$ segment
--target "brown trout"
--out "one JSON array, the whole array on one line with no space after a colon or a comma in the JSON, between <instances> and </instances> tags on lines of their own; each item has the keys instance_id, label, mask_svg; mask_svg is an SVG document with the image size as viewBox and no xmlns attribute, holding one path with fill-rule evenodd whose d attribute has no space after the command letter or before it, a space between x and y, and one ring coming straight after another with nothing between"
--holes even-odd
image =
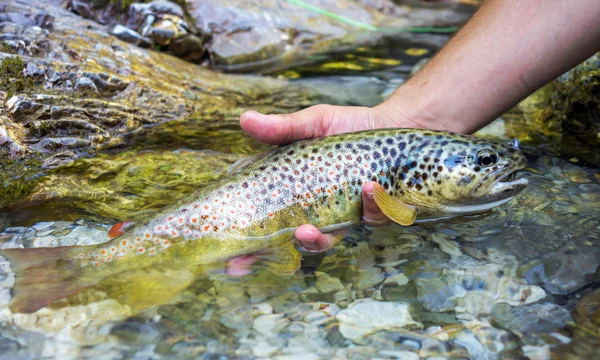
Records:
<instances>
[{"instance_id":1,"label":"brown trout","mask_svg":"<svg viewBox=\"0 0 600 360\"><path fill-rule=\"evenodd\" d=\"M416 221L483 212L510 200L526 187L527 179L516 179L515 173L526 166L526 160L518 148L518 142L502 144L469 136L451 133L411 129L385 129L337 135L318 139L300 141L239 161L220 182L201 189L192 196L163 210L146 222L139 223L124 231L118 227L112 229L113 240L94 246L2 250L16 276L10 308L14 312L33 312L59 299L73 295L90 288L102 289L121 301L130 304L156 298L165 301L190 284L201 265L226 261L232 257L259 253L268 261L273 261L275 271L290 274L299 267L300 256L294 246L293 233L300 224L312 224L325 233L359 222L361 210L361 189L364 182L375 181L374 199L384 213L400 225L409 225Z\"/></svg>"}]
</instances>

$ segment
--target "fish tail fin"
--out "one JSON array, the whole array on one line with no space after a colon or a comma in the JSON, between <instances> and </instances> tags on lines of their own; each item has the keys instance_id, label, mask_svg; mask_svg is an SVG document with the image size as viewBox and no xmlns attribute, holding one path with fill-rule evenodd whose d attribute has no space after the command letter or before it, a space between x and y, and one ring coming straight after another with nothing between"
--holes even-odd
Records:
<instances>
[{"instance_id":1,"label":"fish tail fin","mask_svg":"<svg viewBox=\"0 0 600 360\"><path fill-rule=\"evenodd\" d=\"M74 252L74 247L57 247L51 248L9 249L0 251L0 255L4 256L10 264L11 269L15 275L15 283L12 290L12 298L9 307L13 313L32 313L50 304L54 301L74 294L88 287L78 275L81 271L81 267L70 258Z\"/></svg>"}]
</instances>

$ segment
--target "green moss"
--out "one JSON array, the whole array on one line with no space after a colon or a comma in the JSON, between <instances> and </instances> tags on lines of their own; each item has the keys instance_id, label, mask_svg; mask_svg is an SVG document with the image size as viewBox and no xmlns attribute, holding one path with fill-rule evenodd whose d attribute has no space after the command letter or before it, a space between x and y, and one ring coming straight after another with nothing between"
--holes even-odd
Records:
<instances>
[{"instance_id":1,"label":"green moss","mask_svg":"<svg viewBox=\"0 0 600 360\"><path fill-rule=\"evenodd\" d=\"M32 155L24 159L11 159L4 149L0 154L5 160L0 165L0 209L8 206L14 202L27 196L32 193L39 181L39 174L42 160L41 156Z\"/></svg>"},{"instance_id":2,"label":"green moss","mask_svg":"<svg viewBox=\"0 0 600 360\"><path fill-rule=\"evenodd\" d=\"M28 92L37 85L35 79L23 75L23 70L26 65L21 59L20 57L8 57L3 59L0 65L0 90L7 93L7 99L11 98L16 93Z\"/></svg>"}]
</instances>

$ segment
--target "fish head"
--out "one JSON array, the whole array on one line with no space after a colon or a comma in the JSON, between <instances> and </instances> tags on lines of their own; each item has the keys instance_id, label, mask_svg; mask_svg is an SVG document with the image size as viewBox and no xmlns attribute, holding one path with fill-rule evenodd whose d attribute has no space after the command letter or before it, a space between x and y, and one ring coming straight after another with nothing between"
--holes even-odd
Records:
<instances>
[{"instance_id":1,"label":"fish head","mask_svg":"<svg viewBox=\"0 0 600 360\"><path fill-rule=\"evenodd\" d=\"M408 172L405 171L403 184L405 195L415 205L420 207L426 213L444 216L451 216L483 212L511 200L528 185L527 179L516 177L516 173L527 165L527 160L520 150L517 141L512 141L507 144L500 143L465 135L449 134L441 137L437 135L431 143L431 148L420 151Z\"/></svg>"}]
</instances>

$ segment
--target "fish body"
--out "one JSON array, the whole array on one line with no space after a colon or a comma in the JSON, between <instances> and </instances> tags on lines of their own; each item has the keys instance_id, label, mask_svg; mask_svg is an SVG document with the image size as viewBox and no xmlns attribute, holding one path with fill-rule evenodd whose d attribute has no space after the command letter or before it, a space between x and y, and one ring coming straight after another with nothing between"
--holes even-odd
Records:
<instances>
[{"instance_id":1,"label":"fish body","mask_svg":"<svg viewBox=\"0 0 600 360\"><path fill-rule=\"evenodd\" d=\"M292 143L234 164L232 171L219 182L201 189L187 199L166 208L148 220L126 230L119 226L113 233L118 237L108 242L94 246L69 248L4 250L0 253L8 258L17 276L17 282L11 307L15 311L32 312L58 298L107 281L114 275L136 273L145 268L179 268L191 271L200 264L221 262L232 257L278 248L284 249L294 271L300 264L293 248L293 232L300 225L310 223L325 233L360 221L362 184L371 181L377 182L375 200L384 212L396 222L407 225L417 220L459 215L484 211L510 200L527 185L525 179L510 181L509 176L526 165L526 160L516 146L496 143L470 136L443 132L409 129L384 129L344 134ZM34 269L54 269L53 274L69 268L70 277L54 276L53 287L49 287L50 279ZM40 295L38 301L30 300L34 293ZM39 280L33 280L32 274L37 274Z\"/></svg>"}]
</instances>

